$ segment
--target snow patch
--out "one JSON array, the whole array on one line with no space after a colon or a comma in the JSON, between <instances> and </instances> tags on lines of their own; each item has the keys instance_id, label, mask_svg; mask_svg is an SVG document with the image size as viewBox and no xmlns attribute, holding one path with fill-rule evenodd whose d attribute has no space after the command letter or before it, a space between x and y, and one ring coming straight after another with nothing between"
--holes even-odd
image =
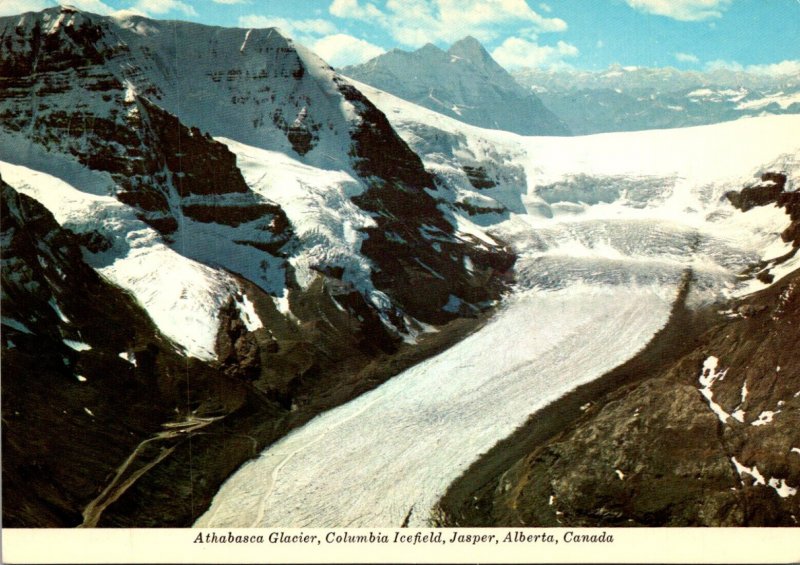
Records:
<instances>
[{"instance_id":1,"label":"snow patch","mask_svg":"<svg viewBox=\"0 0 800 565\"><path fill-rule=\"evenodd\" d=\"M703 369L698 380L702 386L699 390L706 399L711 409L718 417L723 424L727 422L727 419L731 417L720 405L713 401L713 395L712 386L718 380L723 380L727 372L727 369L723 371L717 371L718 364L718 360L715 356L710 356L703 362Z\"/></svg>"},{"instance_id":2,"label":"snow patch","mask_svg":"<svg viewBox=\"0 0 800 565\"><path fill-rule=\"evenodd\" d=\"M264 327L262 320L258 316L255 311L254 306L249 300L246 294L242 294L242 298L241 301L235 300L236 306L240 314L240 318L248 331L252 332Z\"/></svg>"},{"instance_id":3,"label":"snow patch","mask_svg":"<svg viewBox=\"0 0 800 565\"><path fill-rule=\"evenodd\" d=\"M751 426L759 426L766 425L772 422L775 415L781 412L780 410L776 411L763 411L759 414L758 419L752 422Z\"/></svg>"},{"instance_id":4,"label":"snow patch","mask_svg":"<svg viewBox=\"0 0 800 565\"><path fill-rule=\"evenodd\" d=\"M797 489L787 485L785 479L779 479L772 477L769 481L769 486L775 489L778 495L782 498L786 498L790 496L795 496L797 493Z\"/></svg>"},{"instance_id":5,"label":"snow patch","mask_svg":"<svg viewBox=\"0 0 800 565\"><path fill-rule=\"evenodd\" d=\"M30 335L34 335L32 331L25 325L17 320L3 316L0 320L2 324L20 332Z\"/></svg>"},{"instance_id":6,"label":"snow patch","mask_svg":"<svg viewBox=\"0 0 800 565\"><path fill-rule=\"evenodd\" d=\"M766 481L755 465L751 468L748 467L738 462L735 456L730 459L731 460L740 476L745 475L750 475L754 480L752 485L766 485Z\"/></svg>"},{"instance_id":7,"label":"snow patch","mask_svg":"<svg viewBox=\"0 0 800 565\"><path fill-rule=\"evenodd\" d=\"M88 351L92 349L90 345L83 342L67 339L62 339L63 343L72 349L79 352L84 351Z\"/></svg>"},{"instance_id":8,"label":"snow patch","mask_svg":"<svg viewBox=\"0 0 800 565\"><path fill-rule=\"evenodd\" d=\"M55 312L61 321L65 323L70 323L70 321L64 314L57 303L53 297L48 302L51 307Z\"/></svg>"},{"instance_id":9,"label":"snow patch","mask_svg":"<svg viewBox=\"0 0 800 565\"><path fill-rule=\"evenodd\" d=\"M121 352L117 355L121 358L134 366L137 366L137 362L135 354L132 352Z\"/></svg>"},{"instance_id":10,"label":"snow patch","mask_svg":"<svg viewBox=\"0 0 800 565\"><path fill-rule=\"evenodd\" d=\"M800 104L800 92L786 94L780 92L775 94L766 96L762 98L754 100L750 100L739 103L736 107L737 110L755 110L767 107L772 104L777 104L781 109L785 110L794 104Z\"/></svg>"},{"instance_id":11,"label":"snow patch","mask_svg":"<svg viewBox=\"0 0 800 565\"><path fill-rule=\"evenodd\" d=\"M706 88L702 88L693 91L687 94L687 97L693 98L706 97L712 96L715 92L710 89Z\"/></svg>"},{"instance_id":12,"label":"snow patch","mask_svg":"<svg viewBox=\"0 0 800 565\"><path fill-rule=\"evenodd\" d=\"M290 307L289 296L289 290L287 289L280 295L271 297L275 305L277 310L282 314L291 320L298 321L297 319L291 311Z\"/></svg>"}]
</instances>

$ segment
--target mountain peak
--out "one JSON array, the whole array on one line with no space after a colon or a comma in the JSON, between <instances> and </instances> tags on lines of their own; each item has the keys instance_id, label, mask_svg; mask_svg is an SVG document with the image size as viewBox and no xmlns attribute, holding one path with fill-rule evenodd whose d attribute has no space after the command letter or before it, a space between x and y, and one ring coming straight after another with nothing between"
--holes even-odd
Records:
<instances>
[{"instance_id":1,"label":"mountain peak","mask_svg":"<svg viewBox=\"0 0 800 565\"><path fill-rule=\"evenodd\" d=\"M467 48L472 49L476 49L486 50L483 46L480 41L473 36L467 35L461 39L456 42L452 44L450 50Z\"/></svg>"},{"instance_id":2,"label":"mountain peak","mask_svg":"<svg viewBox=\"0 0 800 565\"><path fill-rule=\"evenodd\" d=\"M467 36L451 45L448 51L449 54L467 59L475 64L492 58L482 44L477 39L472 36Z\"/></svg>"},{"instance_id":3,"label":"mountain peak","mask_svg":"<svg viewBox=\"0 0 800 565\"><path fill-rule=\"evenodd\" d=\"M365 64L348 67L344 72L350 77L466 123L493 129L504 129L524 135L563 135L569 133L561 121L545 107L533 93L519 85L507 71L497 63L475 37L467 36L452 45L446 52L429 43L412 53L397 50L379 56Z\"/></svg>"},{"instance_id":4,"label":"mountain peak","mask_svg":"<svg viewBox=\"0 0 800 565\"><path fill-rule=\"evenodd\" d=\"M416 51L417 53L425 55L426 54L441 55L445 52L437 46L432 43L428 42Z\"/></svg>"}]
</instances>

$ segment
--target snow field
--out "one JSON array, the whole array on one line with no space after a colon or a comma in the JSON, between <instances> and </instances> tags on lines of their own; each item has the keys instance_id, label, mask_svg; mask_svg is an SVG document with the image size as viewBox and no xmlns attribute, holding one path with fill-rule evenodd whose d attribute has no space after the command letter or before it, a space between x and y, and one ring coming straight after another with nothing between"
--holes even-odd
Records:
<instances>
[{"instance_id":1,"label":"snow field","mask_svg":"<svg viewBox=\"0 0 800 565\"><path fill-rule=\"evenodd\" d=\"M298 283L306 288L316 276L315 265L340 266L345 269L345 280L364 292L374 291L371 281L371 263L358 252L366 235L358 230L375 225L374 219L353 204L350 198L363 192L364 186L345 170L333 171L319 169L305 164L282 153L249 146L230 139L219 138L237 157L237 163L247 183L254 192L279 204L286 213L300 242L300 249L295 251L290 259Z\"/></svg>"},{"instance_id":2,"label":"snow field","mask_svg":"<svg viewBox=\"0 0 800 565\"><path fill-rule=\"evenodd\" d=\"M482 453L509 434L532 413L582 383L590 381L630 358L665 324L682 275L691 267L695 275L695 300L706 301L735 289L734 274L752 261L786 252L778 237L790 218L774 205L738 213L724 198L724 191L742 189L762 170L795 169L798 143L792 134L800 124L800 117L759 118L699 128L590 136L581 138L529 138L468 126L367 87L362 87L430 168L439 174L453 193L438 189L441 198L492 198L509 209L508 215L456 216L456 223L483 228L518 249L517 292L486 327L449 350L401 374L379 388L315 419L271 447L228 479L196 526L313 526L317 527L398 526L411 511L410 525L425 525L433 505L455 478ZM463 162L494 162L508 181L477 193L459 171ZM608 195L595 198L600 184L608 188ZM543 193L549 185L559 186L559 193ZM438 135L439 145L430 142L432 132Z\"/></svg>"},{"instance_id":3,"label":"snow field","mask_svg":"<svg viewBox=\"0 0 800 565\"><path fill-rule=\"evenodd\" d=\"M164 244L158 233L136 218L133 210L112 197L85 192L69 182L52 175L0 160L0 174L7 183L20 192L36 199L52 213L59 224L78 233L96 230L114 243L110 250L96 254L87 254L86 261L111 282L132 293L163 333L182 348L187 355L207 360L214 359L219 307L239 288L228 274L184 257ZM53 154L51 158L51 170L70 180L73 165L63 158L64 167L58 171L59 156ZM108 183L113 182L106 176L96 172L94 181L98 183L105 177Z\"/></svg>"}]
</instances>

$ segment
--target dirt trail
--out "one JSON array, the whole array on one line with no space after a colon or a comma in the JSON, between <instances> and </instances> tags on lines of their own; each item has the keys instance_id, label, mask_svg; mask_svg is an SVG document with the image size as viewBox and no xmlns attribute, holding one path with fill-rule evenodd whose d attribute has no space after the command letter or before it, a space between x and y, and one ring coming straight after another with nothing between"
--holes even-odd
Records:
<instances>
[{"instance_id":1,"label":"dirt trail","mask_svg":"<svg viewBox=\"0 0 800 565\"><path fill-rule=\"evenodd\" d=\"M80 527L96 527L105 509L116 501L142 476L171 454L181 442L190 437L194 433L223 417L202 418L191 415L187 420L179 422L168 422L162 425L166 429L147 439L140 442L124 462L118 467L112 480L99 495L86 506L82 514L84 519ZM163 445L155 455L153 459L134 471L129 473L131 467L151 443L176 439L181 440L172 445Z\"/></svg>"}]
</instances>

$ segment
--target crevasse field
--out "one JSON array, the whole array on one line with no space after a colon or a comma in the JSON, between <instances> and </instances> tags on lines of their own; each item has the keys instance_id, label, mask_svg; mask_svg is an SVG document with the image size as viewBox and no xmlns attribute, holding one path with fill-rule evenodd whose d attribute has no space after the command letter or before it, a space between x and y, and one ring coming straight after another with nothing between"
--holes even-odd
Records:
<instances>
[{"instance_id":1,"label":"crevasse field","mask_svg":"<svg viewBox=\"0 0 800 565\"><path fill-rule=\"evenodd\" d=\"M800 116L765 117L687 129L610 134L573 138L530 138L471 127L417 107L363 85L357 86L386 113L402 137L423 157L426 167L445 178L457 169L455 158L490 159L513 180L488 190L479 197L501 203L511 212L491 219L484 225L459 225L462 231L484 232L512 244L519 254L516 289L482 329L447 351L412 368L352 402L321 415L282 439L230 477L196 525L206 527L314 527L399 526L410 513L410 526L426 526L432 507L450 483L482 454L524 422L529 415L575 387L596 378L635 355L666 322L683 275L690 270L695 276L689 304L705 304L720 296L743 294L764 286L761 282L737 283L735 275L754 260L776 258L791 250L778 236L790 221L783 210L771 205L739 213L723 198L726 191L740 189L766 170L797 170ZM772 271L779 277L797 267L795 259ZM444 140L438 147L423 140L423 132ZM231 146L238 155L248 154L247 146ZM252 157L245 174L256 175Z\"/></svg>"}]
</instances>

